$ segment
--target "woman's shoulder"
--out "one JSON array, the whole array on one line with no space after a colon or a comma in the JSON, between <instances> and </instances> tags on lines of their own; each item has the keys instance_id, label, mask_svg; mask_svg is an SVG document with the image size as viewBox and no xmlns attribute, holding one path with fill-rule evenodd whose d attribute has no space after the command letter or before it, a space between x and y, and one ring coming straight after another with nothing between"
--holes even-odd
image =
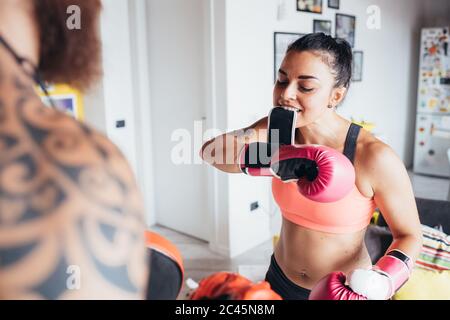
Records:
<instances>
[{"instance_id":1,"label":"woman's shoulder","mask_svg":"<svg viewBox=\"0 0 450 320\"><path fill-rule=\"evenodd\" d=\"M396 167L403 166L403 163L391 146L390 146L366 130L362 129L360 138L358 139L357 150L355 160L355 165L357 165L362 173L366 176L375 177L380 177L383 175L379 174L383 171L383 168L395 166Z\"/></svg>"},{"instance_id":2,"label":"woman's shoulder","mask_svg":"<svg viewBox=\"0 0 450 320\"><path fill-rule=\"evenodd\" d=\"M360 160L367 161L379 160L380 159L387 160L385 159L391 157L396 154L393 149L387 144L369 132L362 128L361 132L361 136L358 140L358 148L360 148L362 152L359 152Z\"/></svg>"}]
</instances>

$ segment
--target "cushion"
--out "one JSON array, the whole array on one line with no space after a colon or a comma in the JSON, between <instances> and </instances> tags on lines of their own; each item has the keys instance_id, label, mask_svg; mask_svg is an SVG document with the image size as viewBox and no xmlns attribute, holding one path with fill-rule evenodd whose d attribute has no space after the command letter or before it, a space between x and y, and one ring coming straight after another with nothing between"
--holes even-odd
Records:
<instances>
[{"instance_id":1,"label":"cushion","mask_svg":"<svg viewBox=\"0 0 450 320\"><path fill-rule=\"evenodd\" d=\"M423 246L418 258L414 269L409 280L393 297L394 300L439 300L441 299L450 300L450 236L436 229L422 225L423 241Z\"/></svg>"},{"instance_id":2,"label":"cushion","mask_svg":"<svg viewBox=\"0 0 450 320\"><path fill-rule=\"evenodd\" d=\"M394 295L393 300L450 300L450 271L446 271L438 272L416 267L413 271L411 277L407 283Z\"/></svg>"},{"instance_id":3,"label":"cushion","mask_svg":"<svg viewBox=\"0 0 450 320\"><path fill-rule=\"evenodd\" d=\"M423 246L419 256L416 262L416 265L422 268L434 271L439 271L450 270L450 237L444 233L436 229L426 226L422 225L423 242Z\"/></svg>"}]
</instances>

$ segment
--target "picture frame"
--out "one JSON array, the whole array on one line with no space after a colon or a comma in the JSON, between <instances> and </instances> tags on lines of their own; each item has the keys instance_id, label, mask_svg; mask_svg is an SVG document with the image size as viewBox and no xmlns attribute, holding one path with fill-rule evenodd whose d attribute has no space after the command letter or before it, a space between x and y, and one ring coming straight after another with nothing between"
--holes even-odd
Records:
<instances>
[{"instance_id":1,"label":"picture frame","mask_svg":"<svg viewBox=\"0 0 450 320\"><path fill-rule=\"evenodd\" d=\"M80 121L84 121L84 101L82 93L78 90L68 85L64 84L52 84L47 87L47 91L49 96L53 103L56 109ZM45 93L40 88L36 88L37 92L41 99L44 104L50 107L51 105L49 99Z\"/></svg>"},{"instance_id":2,"label":"picture frame","mask_svg":"<svg viewBox=\"0 0 450 320\"><path fill-rule=\"evenodd\" d=\"M352 48L355 46L355 38L356 20L356 16L344 14L337 13L336 15L335 24L335 37L338 38L346 40L350 44Z\"/></svg>"},{"instance_id":3,"label":"picture frame","mask_svg":"<svg viewBox=\"0 0 450 320\"><path fill-rule=\"evenodd\" d=\"M321 14L323 10L322 0L297 0L297 11Z\"/></svg>"},{"instance_id":4,"label":"picture frame","mask_svg":"<svg viewBox=\"0 0 450 320\"><path fill-rule=\"evenodd\" d=\"M364 52L362 51L353 51L353 55L352 74L352 82L360 82L362 81L363 73L363 68Z\"/></svg>"},{"instance_id":5,"label":"picture frame","mask_svg":"<svg viewBox=\"0 0 450 320\"><path fill-rule=\"evenodd\" d=\"M315 19L314 21L313 19L313 32L316 33L322 32L326 34L331 36L332 34L332 21L330 20L319 20Z\"/></svg>"},{"instance_id":6,"label":"picture frame","mask_svg":"<svg viewBox=\"0 0 450 320\"><path fill-rule=\"evenodd\" d=\"M301 33L281 32L274 32L274 82L276 81L278 73L279 67L280 69L281 64L289 45L306 34Z\"/></svg>"},{"instance_id":7,"label":"picture frame","mask_svg":"<svg viewBox=\"0 0 450 320\"><path fill-rule=\"evenodd\" d=\"M340 9L340 0L328 0L328 8L336 9Z\"/></svg>"}]
</instances>

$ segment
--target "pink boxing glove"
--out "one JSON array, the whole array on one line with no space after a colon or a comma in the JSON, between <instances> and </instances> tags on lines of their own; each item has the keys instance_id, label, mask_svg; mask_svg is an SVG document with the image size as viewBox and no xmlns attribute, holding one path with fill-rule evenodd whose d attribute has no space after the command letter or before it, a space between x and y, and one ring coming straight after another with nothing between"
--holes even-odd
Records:
<instances>
[{"instance_id":1,"label":"pink boxing glove","mask_svg":"<svg viewBox=\"0 0 450 320\"><path fill-rule=\"evenodd\" d=\"M413 265L412 260L404 253L397 249L394 249L381 258L371 270L356 269L349 274L349 285L353 291L365 296L370 300L386 300L391 298L409 278Z\"/></svg>"},{"instance_id":2,"label":"pink boxing glove","mask_svg":"<svg viewBox=\"0 0 450 320\"><path fill-rule=\"evenodd\" d=\"M353 188L355 181L355 171L351 162L344 155L329 147L318 145L282 145L280 146L266 143L257 142L245 146L242 151L239 157L239 164L242 172L254 176L274 176L285 182L293 181L297 181L299 192L309 199L314 201L323 202L334 202L339 200L349 193Z\"/></svg>"},{"instance_id":3,"label":"pink boxing glove","mask_svg":"<svg viewBox=\"0 0 450 320\"><path fill-rule=\"evenodd\" d=\"M354 292L352 289L345 285L346 277L343 272L333 272L320 280L314 287L311 291L309 296L309 300L367 300L367 298Z\"/></svg>"},{"instance_id":4,"label":"pink boxing glove","mask_svg":"<svg viewBox=\"0 0 450 320\"><path fill-rule=\"evenodd\" d=\"M353 166L349 159L344 155L329 147L318 145L285 145L280 147L276 153L272 156L271 163L271 169L276 177L278 177L285 182L298 180L297 184L300 193L310 200L321 202L334 202L339 200L348 194L354 186L355 180L355 171Z\"/></svg>"}]
</instances>

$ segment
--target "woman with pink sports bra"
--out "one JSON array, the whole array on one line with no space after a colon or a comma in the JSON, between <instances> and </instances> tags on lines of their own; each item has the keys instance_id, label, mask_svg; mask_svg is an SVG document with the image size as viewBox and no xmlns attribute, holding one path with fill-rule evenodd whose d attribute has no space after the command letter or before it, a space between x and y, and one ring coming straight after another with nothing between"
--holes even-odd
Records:
<instances>
[{"instance_id":1,"label":"woman with pink sports bra","mask_svg":"<svg viewBox=\"0 0 450 320\"><path fill-rule=\"evenodd\" d=\"M322 33L306 35L290 45L281 65L273 93L273 107L268 116L245 128L216 137L202 145L201 156L205 161L220 170L231 173L244 173L250 176L271 176L273 196L283 216L280 238L275 248L266 277L272 288L284 299L346 300L389 299L407 281L422 244L421 228L410 180L402 162L390 147L363 129L336 113L336 109L342 102L349 88L351 79L352 49L346 41L333 38ZM379 208L393 235L393 242L384 255L373 266L364 241L364 235L375 208ZM229 159L233 155L233 163L221 163L221 159Z\"/></svg>"}]
</instances>

